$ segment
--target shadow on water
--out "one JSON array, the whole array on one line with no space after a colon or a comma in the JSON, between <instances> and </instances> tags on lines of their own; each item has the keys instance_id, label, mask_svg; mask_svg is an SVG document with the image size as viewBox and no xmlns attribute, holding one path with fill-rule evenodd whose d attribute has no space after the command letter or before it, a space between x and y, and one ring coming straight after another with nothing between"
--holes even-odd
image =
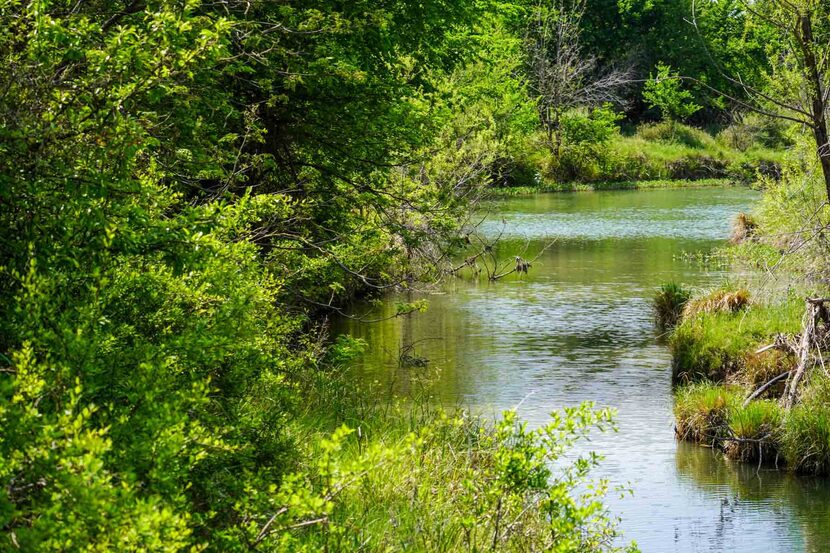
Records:
<instances>
[{"instance_id":1,"label":"shadow on water","mask_svg":"<svg viewBox=\"0 0 830 553\"><path fill-rule=\"evenodd\" d=\"M635 495L620 499L609 497L609 508L621 518L626 538L635 539L644 551L774 551L830 550L830 538L820 528L830 525L826 480L811 486L804 480L765 475L770 491L752 493L753 480L703 450L674 442L669 352L656 336L650 310L652 294L663 282L676 281L707 288L728 275L677 259L680 252L705 252L724 242L732 216L749 207L756 196L752 191L735 188L559 194L510 199L491 205L492 216L483 231L505 235L497 250L502 260L517 255L531 257L555 239L526 276L512 276L495 284L470 278L455 279L437 294L390 296L374 308L373 316L393 316L398 302L427 298L429 310L368 325L343 319L334 330L365 339L370 346L357 367L364 378L379 381L391 392L408 392L413 383L435 375L433 392L437 401L468 406L489 414L521 404L520 415L534 423L543 423L552 409L587 401L618 409L619 433L593 434L589 448L606 456L597 475L617 484L629 483ZM410 354L429 359L427 367L400 367L399 348L413 344ZM808 509L815 509L816 519L808 522ZM355 312L365 312L365 306L355 306Z\"/></svg>"}]
</instances>

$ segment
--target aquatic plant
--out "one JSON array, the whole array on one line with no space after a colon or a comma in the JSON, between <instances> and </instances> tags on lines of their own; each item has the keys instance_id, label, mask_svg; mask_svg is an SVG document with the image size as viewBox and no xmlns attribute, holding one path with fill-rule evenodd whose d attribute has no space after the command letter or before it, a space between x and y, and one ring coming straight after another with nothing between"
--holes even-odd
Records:
<instances>
[{"instance_id":1,"label":"aquatic plant","mask_svg":"<svg viewBox=\"0 0 830 553\"><path fill-rule=\"evenodd\" d=\"M684 307L691 297L691 292L675 282L670 282L662 285L655 295L652 306L655 321L659 329L664 330L674 327L679 321L683 312Z\"/></svg>"}]
</instances>

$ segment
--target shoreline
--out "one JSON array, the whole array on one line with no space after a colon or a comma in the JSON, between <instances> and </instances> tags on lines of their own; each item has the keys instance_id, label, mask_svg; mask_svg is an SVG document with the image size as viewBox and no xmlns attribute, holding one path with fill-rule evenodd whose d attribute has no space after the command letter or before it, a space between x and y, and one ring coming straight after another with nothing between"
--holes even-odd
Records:
<instances>
[{"instance_id":1,"label":"shoreline","mask_svg":"<svg viewBox=\"0 0 830 553\"><path fill-rule=\"evenodd\" d=\"M572 182L568 183L549 183L531 186L525 186L494 188L487 189L487 198L497 199L546 193L596 192L603 191L630 190L647 190L685 188L707 188L744 186L733 179L726 178L720 179L711 178L709 179L662 179L635 181L602 181L591 183Z\"/></svg>"}]
</instances>

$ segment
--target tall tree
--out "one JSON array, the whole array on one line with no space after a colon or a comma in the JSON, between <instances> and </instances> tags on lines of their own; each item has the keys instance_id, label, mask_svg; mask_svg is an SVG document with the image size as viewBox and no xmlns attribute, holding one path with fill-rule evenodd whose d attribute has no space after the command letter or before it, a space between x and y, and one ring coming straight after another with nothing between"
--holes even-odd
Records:
<instances>
[{"instance_id":1,"label":"tall tree","mask_svg":"<svg viewBox=\"0 0 830 553\"><path fill-rule=\"evenodd\" d=\"M706 85L711 90L715 90L739 105L765 115L802 124L811 131L822 172L827 198L830 203L830 128L827 123L830 112L830 5L822 0L768 0L761 2L741 1L744 11L759 24L775 30L777 34L776 47L772 54L774 61L768 74L768 86L763 88L749 84L742 76L724 69L720 72L728 83L742 92L742 96L733 96L729 92ZM692 20L697 26L697 16Z\"/></svg>"},{"instance_id":2,"label":"tall tree","mask_svg":"<svg viewBox=\"0 0 830 553\"><path fill-rule=\"evenodd\" d=\"M581 41L582 23L586 10L586 0L543 0L535 5L529 19L526 42L531 88L536 97L539 119L547 135L547 143L553 154L559 156L562 144L562 117L567 111L580 107L592 107L608 102L623 103L622 89L630 80L629 70L603 69L598 68L597 60L583 49Z\"/></svg>"}]
</instances>

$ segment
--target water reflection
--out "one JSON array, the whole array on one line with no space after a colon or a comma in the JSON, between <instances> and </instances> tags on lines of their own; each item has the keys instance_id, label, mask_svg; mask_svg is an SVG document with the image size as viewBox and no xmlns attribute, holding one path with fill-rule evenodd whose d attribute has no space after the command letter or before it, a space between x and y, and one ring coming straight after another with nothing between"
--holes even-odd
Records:
<instances>
[{"instance_id":1,"label":"water reflection","mask_svg":"<svg viewBox=\"0 0 830 553\"><path fill-rule=\"evenodd\" d=\"M657 285L672 280L708 287L726 275L676 260L677 253L712 249L728 235L730 218L750 205L756 195L743 189L688 190L545 195L507 200L492 207L496 215L484 230L491 233L505 231L497 252L504 260L526 252L538 252L555 239L527 276L512 276L495 284L461 278L450 283L442 293L427 295L429 310L367 326L344 320L339 329L367 340L371 347L360 363L365 378L380 380L389 390L408 391L423 378L436 373L435 398L449 404L461 403L491 414L521 403L520 414L534 423L544 422L552 409L588 400L618 409L619 433L593 435L590 448L606 455L599 474L615 483L630 483L635 496L609 500L614 513L622 517L627 538L637 540L644 551L793 551L830 549L830 537L819 529L828 526L826 494L788 483L790 491L755 501L740 490L742 476L704 450L677 445L673 435L669 354L656 338L650 314L650 299ZM428 367L399 367L399 348L413 344L412 353L430 359ZM374 315L393 316L396 302L421 298L413 293L402 297L392 297L375 308ZM811 505L817 518L808 524L801 505ZM816 485L826 490L826 480Z\"/></svg>"},{"instance_id":2,"label":"water reflection","mask_svg":"<svg viewBox=\"0 0 830 553\"><path fill-rule=\"evenodd\" d=\"M698 515L699 524L714 529L706 537L708 550L727 551L797 551L826 552L830 543L830 486L826 478L800 477L766 468L761 469L745 464L729 462L712 450L684 443L678 444L676 462L681 484L697 495L701 504L715 503L721 507L717 512L702 508Z\"/></svg>"}]
</instances>

